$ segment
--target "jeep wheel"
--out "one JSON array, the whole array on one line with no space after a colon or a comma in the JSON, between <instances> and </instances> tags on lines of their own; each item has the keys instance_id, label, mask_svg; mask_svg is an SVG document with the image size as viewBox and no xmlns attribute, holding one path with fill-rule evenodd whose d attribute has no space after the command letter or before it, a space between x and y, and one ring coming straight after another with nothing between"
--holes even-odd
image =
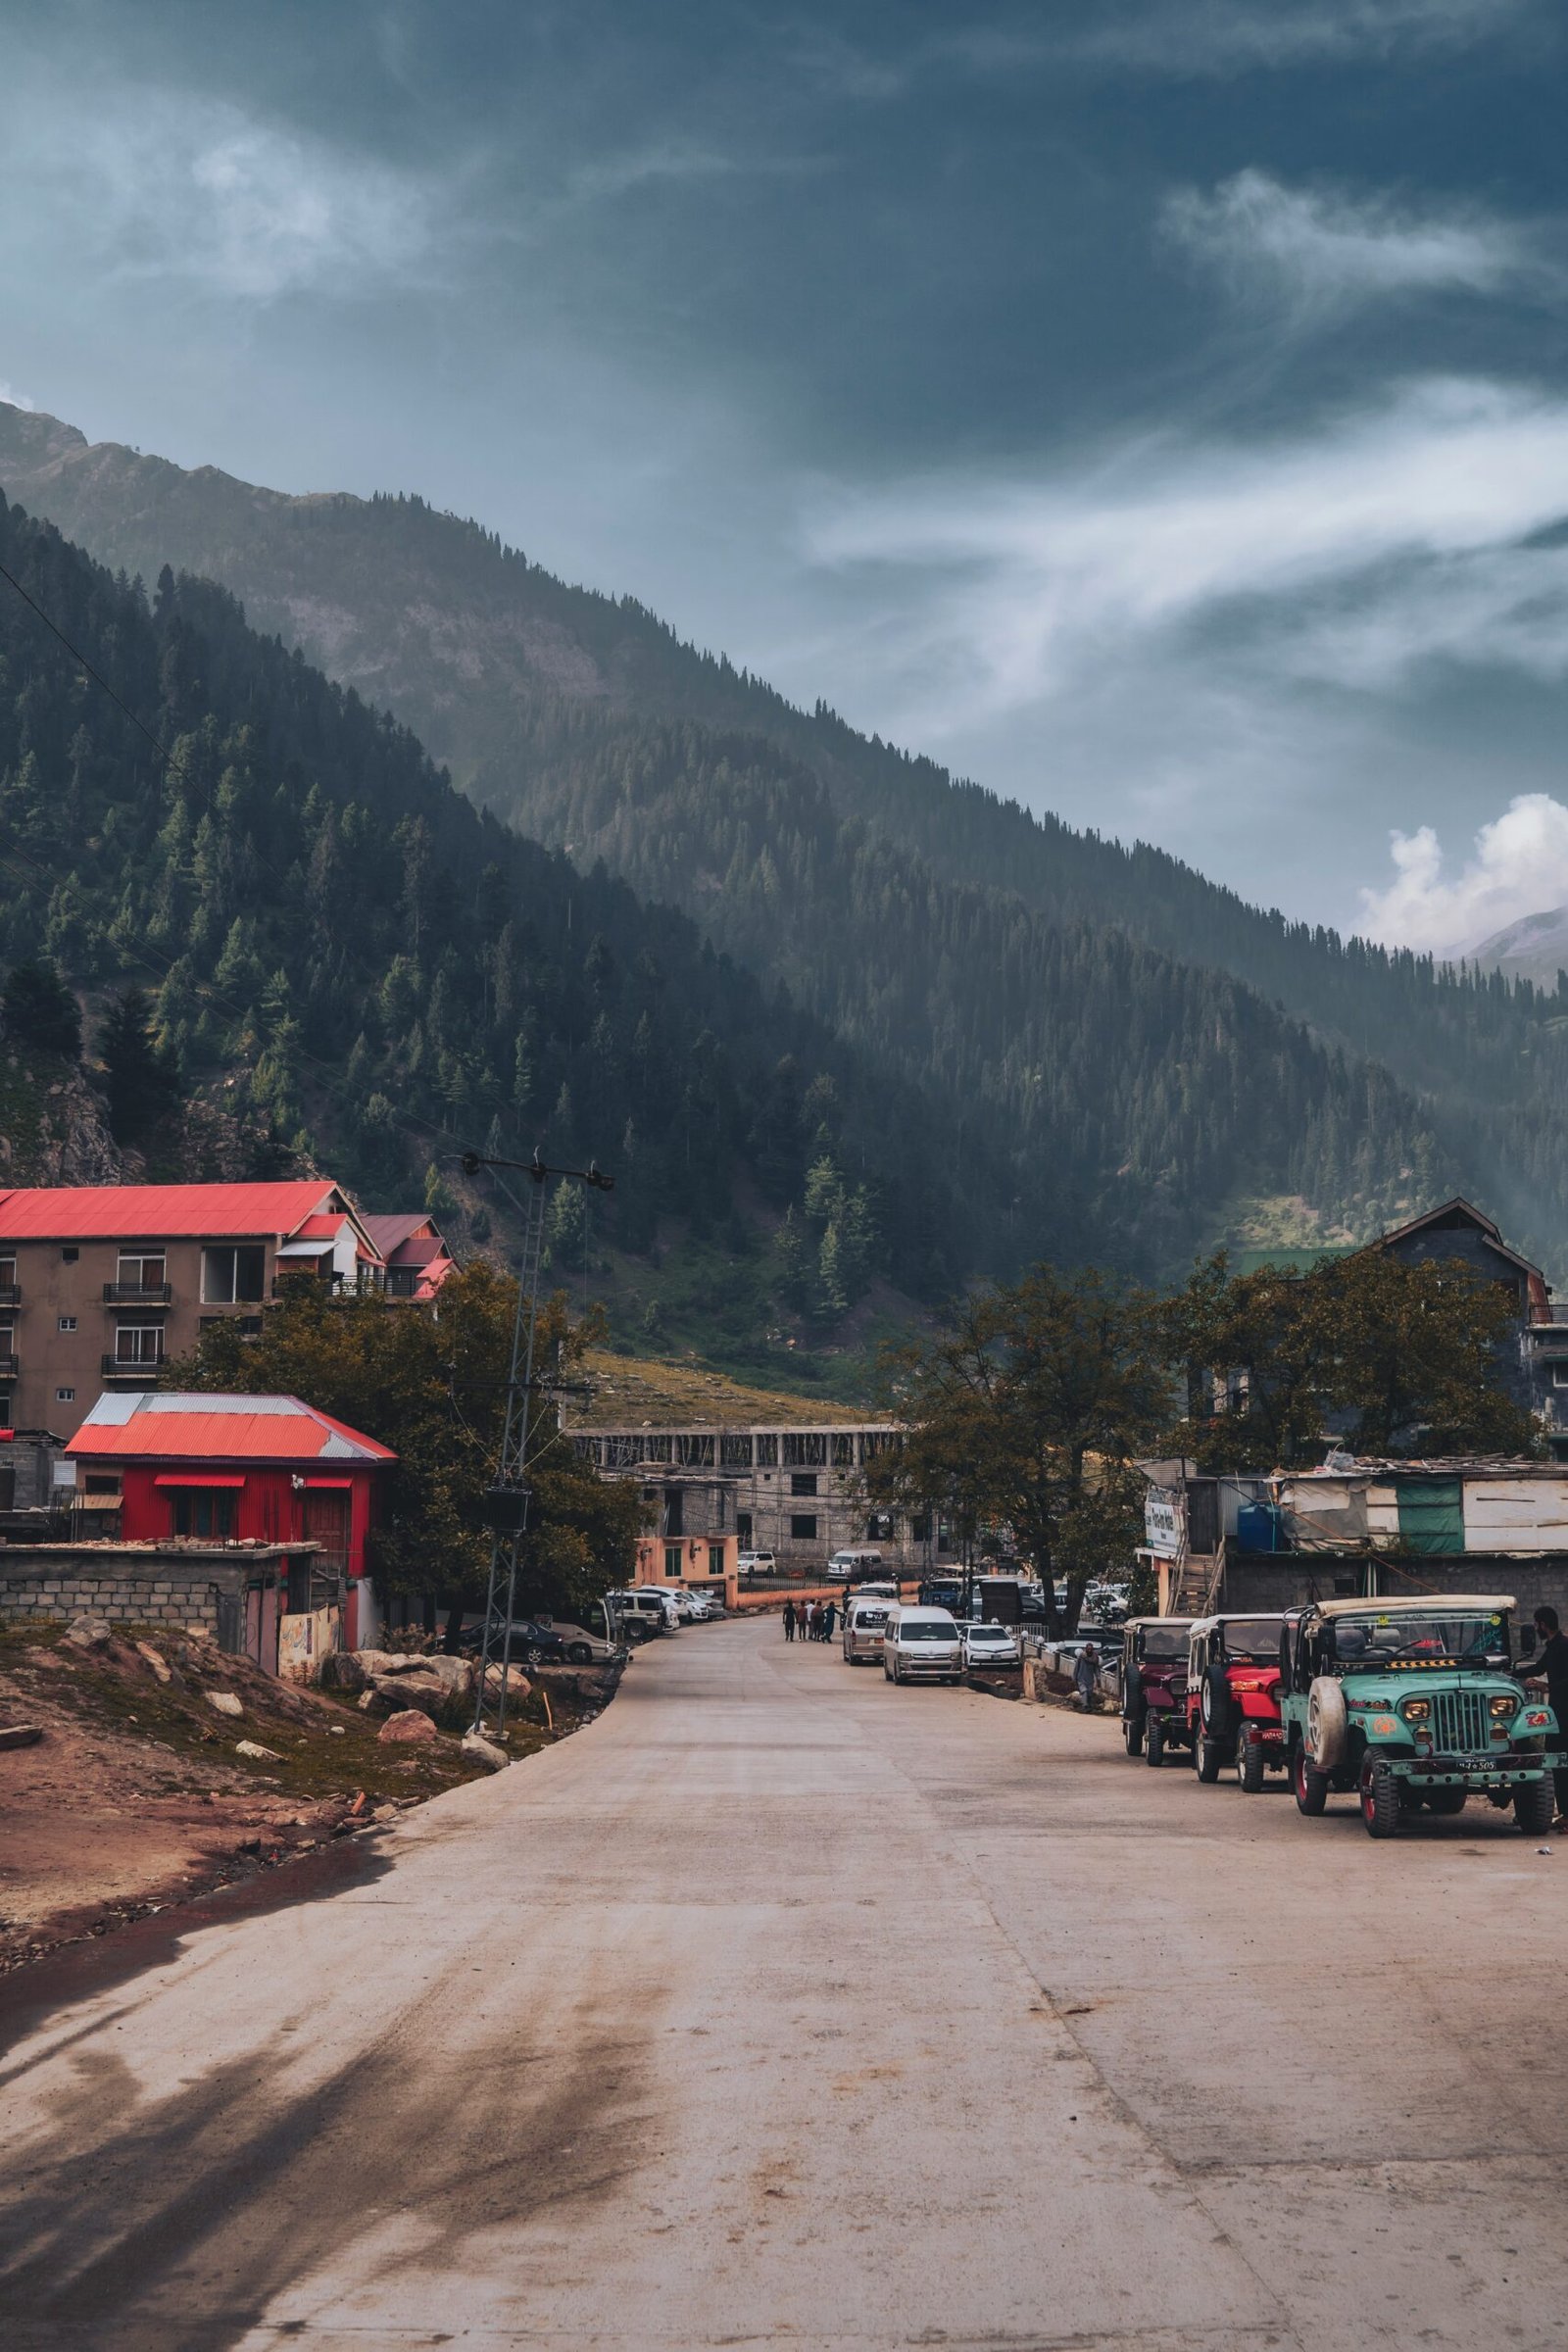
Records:
<instances>
[{"instance_id":1,"label":"jeep wheel","mask_svg":"<svg viewBox=\"0 0 1568 2352\"><path fill-rule=\"evenodd\" d=\"M1237 1761L1238 1786L1247 1793L1258 1793L1264 1787L1266 1764L1262 1742L1242 1738L1238 1740Z\"/></svg>"},{"instance_id":2,"label":"jeep wheel","mask_svg":"<svg viewBox=\"0 0 1568 2352\"><path fill-rule=\"evenodd\" d=\"M1462 1812L1466 1801L1466 1791L1461 1788L1445 1788L1430 1791L1425 1799L1428 1809L1437 1816L1453 1816Z\"/></svg>"},{"instance_id":3,"label":"jeep wheel","mask_svg":"<svg viewBox=\"0 0 1568 2352\"><path fill-rule=\"evenodd\" d=\"M1124 1720L1124 1742L1127 1756L1135 1758L1142 1753L1144 1742L1144 1717L1129 1717Z\"/></svg>"},{"instance_id":4,"label":"jeep wheel","mask_svg":"<svg viewBox=\"0 0 1568 2352\"><path fill-rule=\"evenodd\" d=\"M1513 1802L1516 1821L1520 1831L1529 1836L1543 1836L1550 1831L1555 1813L1554 1785L1550 1775L1544 1775L1542 1780L1522 1783L1515 1791Z\"/></svg>"},{"instance_id":5,"label":"jeep wheel","mask_svg":"<svg viewBox=\"0 0 1568 2352\"><path fill-rule=\"evenodd\" d=\"M1151 1767L1159 1767L1163 1760L1165 1741L1165 1729L1162 1721L1156 1717L1151 1717L1148 1726L1145 1751L1146 1763Z\"/></svg>"},{"instance_id":6,"label":"jeep wheel","mask_svg":"<svg viewBox=\"0 0 1568 2352\"><path fill-rule=\"evenodd\" d=\"M1373 1755L1364 1761L1359 1784L1359 1793L1363 1820L1369 1834L1375 1838L1387 1838L1396 1835L1399 1826L1400 1812L1398 1785L1388 1763Z\"/></svg>"},{"instance_id":7,"label":"jeep wheel","mask_svg":"<svg viewBox=\"0 0 1568 2352\"><path fill-rule=\"evenodd\" d=\"M1329 1790L1329 1777L1317 1771L1307 1754L1304 1743L1298 1740L1293 1751L1291 1766L1292 1783L1298 1811L1303 1815L1318 1816L1324 1812Z\"/></svg>"},{"instance_id":8,"label":"jeep wheel","mask_svg":"<svg viewBox=\"0 0 1568 2352\"><path fill-rule=\"evenodd\" d=\"M1224 1758L1224 1750L1219 1740L1206 1736L1201 1729L1195 1729L1193 1740L1193 1760L1198 1779L1205 1785L1217 1783Z\"/></svg>"}]
</instances>

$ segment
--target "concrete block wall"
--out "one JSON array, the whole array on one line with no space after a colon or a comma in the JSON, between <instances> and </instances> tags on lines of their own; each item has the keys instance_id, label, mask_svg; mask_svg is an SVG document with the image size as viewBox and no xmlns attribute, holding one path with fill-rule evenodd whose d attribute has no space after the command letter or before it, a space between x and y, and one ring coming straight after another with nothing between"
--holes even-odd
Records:
<instances>
[{"instance_id":1,"label":"concrete block wall","mask_svg":"<svg viewBox=\"0 0 1568 2352\"><path fill-rule=\"evenodd\" d=\"M112 1560L95 1557L91 1549L76 1551L51 1548L46 1555L13 1546L0 1550L0 1622L24 1625L30 1621L67 1620L88 1613L118 1622L180 1628L218 1637L218 1585L209 1561L192 1562L186 1572L166 1557L128 1563L122 1554Z\"/></svg>"}]
</instances>

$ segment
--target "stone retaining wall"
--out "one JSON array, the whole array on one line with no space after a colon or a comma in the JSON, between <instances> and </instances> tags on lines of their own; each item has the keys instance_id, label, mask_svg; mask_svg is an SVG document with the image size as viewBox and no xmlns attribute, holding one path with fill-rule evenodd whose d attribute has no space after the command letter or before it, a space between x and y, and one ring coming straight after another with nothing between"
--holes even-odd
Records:
<instances>
[{"instance_id":1,"label":"stone retaining wall","mask_svg":"<svg viewBox=\"0 0 1568 2352\"><path fill-rule=\"evenodd\" d=\"M253 1570L250 1560L208 1553L185 1555L164 1551L133 1553L117 1547L106 1556L106 1546L11 1546L0 1548L0 1622L19 1623L90 1614L122 1623L176 1626L219 1638L219 1593L237 1597Z\"/></svg>"}]
</instances>

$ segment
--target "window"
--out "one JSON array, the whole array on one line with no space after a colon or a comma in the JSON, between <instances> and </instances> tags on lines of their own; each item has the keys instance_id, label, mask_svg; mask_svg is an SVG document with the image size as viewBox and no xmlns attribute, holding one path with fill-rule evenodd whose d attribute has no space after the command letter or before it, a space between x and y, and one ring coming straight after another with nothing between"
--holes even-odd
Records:
<instances>
[{"instance_id":1,"label":"window","mask_svg":"<svg viewBox=\"0 0 1568 2352\"><path fill-rule=\"evenodd\" d=\"M855 1442L852 1434L834 1433L831 1438L831 1465L836 1468L850 1468L854 1466L855 1454Z\"/></svg>"},{"instance_id":2,"label":"window","mask_svg":"<svg viewBox=\"0 0 1568 2352\"><path fill-rule=\"evenodd\" d=\"M678 1545L665 1545L664 1550L664 1574L666 1579L672 1583L680 1581L682 1572L682 1548Z\"/></svg>"},{"instance_id":3,"label":"window","mask_svg":"<svg viewBox=\"0 0 1568 2352\"><path fill-rule=\"evenodd\" d=\"M118 1263L117 1286L122 1290L161 1291L166 1282L166 1260L162 1251L155 1253L121 1253Z\"/></svg>"},{"instance_id":4,"label":"window","mask_svg":"<svg viewBox=\"0 0 1568 2352\"><path fill-rule=\"evenodd\" d=\"M892 1541L895 1534L895 1518L892 1512L873 1512L868 1517L866 1531L867 1541L872 1544Z\"/></svg>"},{"instance_id":5,"label":"window","mask_svg":"<svg viewBox=\"0 0 1568 2352\"><path fill-rule=\"evenodd\" d=\"M152 1366L163 1361L163 1330L161 1325L138 1325L122 1324L117 1329L114 1360L117 1366Z\"/></svg>"},{"instance_id":6,"label":"window","mask_svg":"<svg viewBox=\"0 0 1568 2352\"><path fill-rule=\"evenodd\" d=\"M173 1491L172 1494L172 1531L175 1536L214 1539L226 1542L232 1538L234 1526L234 1496L232 1492L193 1489Z\"/></svg>"},{"instance_id":7,"label":"window","mask_svg":"<svg viewBox=\"0 0 1568 2352\"><path fill-rule=\"evenodd\" d=\"M759 1468L772 1468L778 1465L778 1439L776 1435L762 1435L756 1439L756 1463Z\"/></svg>"},{"instance_id":8,"label":"window","mask_svg":"<svg viewBox=\"0 0 1568 2352\"><path fill-rule=\"evenodd\" d=\"M713 1544L709 1545L709 1576L718 1578L723 1576L725 1555L723 1544Z\"/></svg>"},{"instance_id":9,"label":"window","mask_svg":"<svg viewBox=\"0 0 1568 2352\"><path fill-rule=\"evenodd\" d=\"M815 1473L791 1473L790 1488L792 1495L803 1496L815 1496L817 1493L817 1478Z\"/></svg>"},{"instance_id":10,"label":"window","mask_svg":"<svg viewBox=\"0 0 1568 2352\"><path fill-rule=\"evenodd\" d=\"M0 1257L0 1294L15 1294L17 1287L17 1262L14 1255Z\"/></svg>"},{"instance_id":11,"label":"window","mask_svg":"<svg viewBox=\"0 0 1568 2352\"><path fill-rule=\"evenodd\" d=\"M911 1540L917 1544L927 1544L931 1538L931 1523L929 1514L921 1513L912 1517L910 1525Z\"/></svg>"},{"instance_id":12,"label":"window","mask_svg":"<svg viewBox=\"0 0 1568 2352\"><path fill-rule=\"evenodd\" d=\"M791 1518L791 1536L793 1541L802 1542L812 1542L816 1540L818 1523L817 1518L814 1514L794 1514Z\"/></svg>"},{"instance_id":13,"label":"window","mask_svg":"<svg viewBox=\"0 0 1568 2352\"><path fill-rule=\"evenodd\" d=\"M84 1477L84 1492L89 1494L100 1495L120 1495L122 1492L122 1482L119 1474L89 1472Z\"/></svg>"},{"instance_id":14,"label":"window","mask_svg":"<svg viewBox=\"0 0 1568 2352\"><path fill-rule=\"evenodd\" d=\"M61 1315L58 1319L57 1329L62 1333L68 1333L74 1332L77 1328L77 1317L71 1315Z\"/></svg>"},{"instance_id":15,"label":"window","mask_svg":"<svg viewBox=\"0 0 1568 2352\"><path fill-rule=\"evenodd\" d=\"M1557 1358L1550 1361L1551 1385L1557 1389L1568 1388L1568 1358Z\"/></svg>"},{"instance_id":16,"label":"window","mask_svg":"<svg viewBox=\"0 0 1568 2352\"><path fill-rule=\"evenodd\" d=\"M751 1468L753 1464L753 1441L750 1435L724 1434L720 1441L720 1464L726 1468Z\"/></svg>"},{"instance_id":17,"label":"window","mask_svg":"<svg viewBox=\"0 0 1568 2352\"><path fill-rule=\"evenodd\" d=\"M261 1302L264 1293L266 1251L263 1247L256 1245L211 1247L204 1249L202 1267L202 1299L208 1303Z\"/></svg>"},{"instance_id":18,"label":"window","mask_svg":"<svg viewBox=\"0 0 1568 2352\"><path fill-rule=\"evenodd\" d=\"M71 1402L74 1400L75 1394L74 1387L57 1387L55 1394L56 1400L60 1402Z\"/></svg>"},{"instance_id":19,"label":"window","mask_svg":"<svg viewBox=\"0 0 1568 2352\"><path fill-rule=\"evenodd\" d=\"M749 1550L753 1548L753 1515L749 1512L738 1512L736 1524L738 1545L741 1550Z\"/></svg>"},{"instance_id":20,"label":"window","mask_svg":"<svg viewBox=\"0 0 1568 2352\"><path fill-rule=\"evenodd\" d=\"M827 1459L827 1440L823 1433L786 1433L783 1442L785 1466L825 1466Z\"/></svg>"},{"instance_id":21,"label":"window","mask_svg":"<svg viewBox=\"0 0 1568 2352\"><path fill-rule=\"evenodd\" d=\"M61 1253L62 1262L69 1263L76 1263L79 1258L79 1249L74 1246L62 1247Z\"/></svg>"}]
</instances>

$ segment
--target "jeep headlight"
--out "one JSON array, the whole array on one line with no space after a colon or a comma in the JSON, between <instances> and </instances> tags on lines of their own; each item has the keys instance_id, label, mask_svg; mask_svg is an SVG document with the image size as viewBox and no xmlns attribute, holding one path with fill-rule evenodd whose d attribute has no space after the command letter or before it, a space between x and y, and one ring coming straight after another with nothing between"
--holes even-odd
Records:
<instances>
[{"instance_id":1,"label":"jeep headlight","mask_svg":"<svg viewBox=\"0 0 1568 2352\"><path fill-rule=\"evenodd\" d=\"M1408 1724L1425 1724L1430 1721L1432 1709L1430 1699L1421 1695L1403 1698L1399 1703L1399 1712Z\"/></svg>"},{"instance_id":2,"label":"jeep headlight","mask_svg":"<svg viewBox=\"0 0 1568 2352\"><path fill-rule=\"evenodd\" d=\"M1520 1702L1511 1695L1499 1693L1493 1696L1490 1702L1490 1711L1494 1722L1511 1719L1517 1711Z\"/></svg>"}]
</instances>

